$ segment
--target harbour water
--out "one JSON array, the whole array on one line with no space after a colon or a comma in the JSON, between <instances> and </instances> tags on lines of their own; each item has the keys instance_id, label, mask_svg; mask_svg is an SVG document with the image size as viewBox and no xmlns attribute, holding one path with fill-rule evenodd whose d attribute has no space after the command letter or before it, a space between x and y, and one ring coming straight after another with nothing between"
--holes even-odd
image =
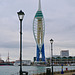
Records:
<instances>
[{"instance_id":1,"label":"harbour water","mask_svg":"<svg viewBox=\"0 0 75 75\"><path fill-rule=\"evenodd\" d=\"M13 74L17 75L19 71L19 66L0 66L0 75L15 75ZM39 73L37 72L42 73L47 70L45 69L50 67L46 67L34 66L23 66L23 71L26 71L30 73L30 74L34 72ZM68 68L68 70L75 70L75 66L63 66L63 70L67 70L65 69ZM61 71L61 66L54 66L54 71Z\"/></svg>"}]
</instances>

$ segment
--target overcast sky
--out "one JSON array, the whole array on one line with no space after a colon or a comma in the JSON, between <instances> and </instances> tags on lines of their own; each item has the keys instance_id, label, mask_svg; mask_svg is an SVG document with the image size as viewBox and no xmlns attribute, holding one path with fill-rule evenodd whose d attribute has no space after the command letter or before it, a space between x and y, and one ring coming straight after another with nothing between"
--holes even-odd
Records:
<instances>
[{"instance_id":1,"label":"overcast sky","mask_svg":"<svg viewBox=\"0 0 75 75\"><path fill-rule=\"evenodd\" d=\"M33 60L33 57L36 56L36 45L33 34L33 29L32 31L33 25L33 19L38 9L38 0L0 0L0 54L2 59L6 60L8 55L8 51L10 55L10 60L15 60L19 59L19 39L20 33L19 35L20 28L19 21L17 13L19 10L23 10L25 13L25 15L23 21L23 59L25 60L30 59L28 60ZM60 51L63 50L69 50L69 54L74 56L75 54L75 0L41 0L41 4L42 10L44 16L45 22L45 35L44 39L45 49L45 56L47 57L51 56L49 55L50 53L50 41L48 41L52 38L54 40L53 47L53 54L56 55L60 55Z\"/></svg>"}]
</instances>

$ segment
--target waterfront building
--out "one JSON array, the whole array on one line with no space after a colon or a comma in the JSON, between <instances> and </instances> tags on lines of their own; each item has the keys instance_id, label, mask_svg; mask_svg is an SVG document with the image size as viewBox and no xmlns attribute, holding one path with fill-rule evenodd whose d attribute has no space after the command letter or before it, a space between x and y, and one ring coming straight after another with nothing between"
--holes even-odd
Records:
<instances>
[{"instance_id":1,"label":"waterfront building","mask_svg":"<svg viewBox=\"0 0 75 75\"><path fill-rule=\"evenodd\" d=\"M36 61L39 62L40 60L41 57L41 61L45 62L45 58L44 45L44 38L45 30L45 26L43 14L41 8L41 0L39 0L39 6L38 10L35 15L33 22L33 32L36 43L37 49L36 57Z\"/></svg>"},{"instance_id":2,"label":"waterfront building","mask_svg":"<svg viewBox=\"0 0 75 75\"><path fill-rule=\"evenodd\" d=\"M22 64L23 66L26 65L31 65L31 60L22 60ZM15 66L19 66L20 64L20 60L16 60L14 64Z\"/></svg>"},{"instance_id":3,"label":"waterfront building","mask_svg":"<svg viewBox=\"0 0 75 75\"><path fill-rule=\"evenodd\" d=\"M69 57L69 50L61 50L60 55L62 57Z\"/></svg>"},{"instance_id":4,"label":"waterfront building","mask_svg":"<svg viewBox=\"0 0 75 75\"><path fill-rule=\"evenodd\" d=\"M58 56L59 57L54 57L52 58L53 60L53 65L63 65L61 64L66 65L75 65L75 56L64 57ZM50 63L51 58L50 57L48 58L46 58L47 64L50 65L51 61Z\"/></svg>"},{"instance_id":5,"label":"waterfront building","mask_svg":"<svg viewBox=\"0 0 75 75\"><path fill-rule=\"evenodd\" d=\"M69 50L61 50L60 55L53 55L53 57L51 60L50 56L49 58L46 58L47 64L50 65L51 61L53 59L53 65L63 65L61 64L66 65L75 65L75 56L69 56Z\"/></svg>"},{"instance_id":6,"label":"waterfront building","mask_svg":"<svg viewBox=\"0 0 75 75\"><path fill-rule=\"evenodd\" d=\"M60 57L60 55L53 55L54 58Z\"/></svg>"}]
</instances>

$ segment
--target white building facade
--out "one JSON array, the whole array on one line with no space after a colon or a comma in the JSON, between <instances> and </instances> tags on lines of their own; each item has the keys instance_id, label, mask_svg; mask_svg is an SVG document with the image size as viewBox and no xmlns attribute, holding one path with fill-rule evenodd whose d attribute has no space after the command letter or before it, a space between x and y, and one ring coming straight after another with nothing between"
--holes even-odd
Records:
<instances>
[{"instance_id":1,"label":"white building facade","mask_svg":"<svg viewBox=\"0 0 75 75\"><path fill-rule=\"evenodd\" d=\"M23 66L27 65L31 65L31 60L22 60L22 64ZM20 64L20 60L16 60L14 64L15 66L19 66Z\"/></svg>"},{"instance_id":2,"label":"white building facade","mask_svg":"<svg viewBox=\"0 0 75 75\"><path fill-rule=\"evenodd\" d=\"M60 55L62 57L69 57L69 50L61 50Z\"/></svg>"}]
</instances>

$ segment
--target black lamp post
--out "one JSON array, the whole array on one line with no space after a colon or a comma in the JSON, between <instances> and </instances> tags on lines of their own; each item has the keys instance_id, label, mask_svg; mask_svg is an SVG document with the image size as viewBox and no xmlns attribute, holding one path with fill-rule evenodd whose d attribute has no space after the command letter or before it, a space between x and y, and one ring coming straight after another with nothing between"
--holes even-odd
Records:
<instances>
[{"instance_id":1,"label":"black lamp post","mask_svg":"<svg viewBox=\"0 0 75 75\"><path fill-rule=\"evenodd\" d=\"M51 63L52 67L52 75L53 75L53 39L50 40L51 46L51 52L52 64Z\"/></svg>"},{"instance_id":2,"label":"black lamp post","mask_svg":"<svg viewBox=\"0 0 75 75\"><path fill-rule=\"evenodd\" d=\"M21 9L19 12L17 12L20 22L20 75L22 75L22 21L24 17L25 13L24 15L24 11L23 13Z\"/></svg>"}]
</instances>

